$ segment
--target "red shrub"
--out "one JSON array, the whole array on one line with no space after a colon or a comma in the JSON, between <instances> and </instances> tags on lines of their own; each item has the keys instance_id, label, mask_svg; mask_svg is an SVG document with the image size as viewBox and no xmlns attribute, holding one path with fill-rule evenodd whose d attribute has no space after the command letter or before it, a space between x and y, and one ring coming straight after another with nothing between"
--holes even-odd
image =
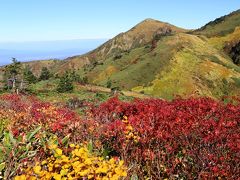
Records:
<instances>
[{"instance_id":1,"label":"red shrub","mask_svg":"<svg viewBox=\"0 0 240 180\"><path fill-rule=\"evenodd\" d=\"M79 143L85 141L93 140L97 148L108 150L111 156L121 156L129 166L129 175L136 173L141 180L147 177L151 179L162 179L166 178L175 179L213 179L219 177L227 179L237 179L240 175L240 112L240 103L232 103L226 104L207 98L176 99L171 102L157 99L137 100L133 102L122 102L117 98L113 98L105 102L98 106L90 106L84 117L80 119L75 112L65 108L59 108L47 103L41 102L33 97L28 97L12 95L0 96L0 105L1 109L5 109L12 121L11 128L15 135L26 132L40 125L46 130L56 134L60 137L62 137L70 134L70 141ZM234 100L240 102L238 98Z\"/></svg>"},{"instance_id":2,"label":"red shrub","mask_svg":"<svg viewBox=\"0 0 240 180\"><path fill-rule=\"evenodd\" d=\"M156 99L142 100L137 100L132 103L121 102L117 98L113 98L97 107L91 109L92 118L100 123L99 127L96 133L101 139L103 144L106 144L112 148L112 152L120 154L129 164L136 163L141 166L134 166L141 168L132 170L143 176L150 173L152 178L174 177L191 178L209 178L218 177L237 178L239 175L240 163L239 159L240 145L240 131L239 127L240 121L240 105L224 104L208 98L188 99L177 99L171 102ZM129 123L133 128L132 132L140 137L137 142L131 139L126 138L125 125L123 121L123 115L127 115Z\"/></svg>"},{"instance_id":3,"label":"red shrub","mask_svg":"<svg viewBox=\"0 0 240 180\"><path fill-rule=\"evenodd\" d=\"M22 132L24 133L36 128L36 126L41 125L43 129L63 136L73 132L76 123L79 123L80 120L76 113L68 109L64 108L58 108L54 106L49 103L42 102L33 97L20 96L14 95L5 95L0 97L1 108L11 112L8 115L11 121L11 128L15 135L17 135Z\"/></svg>"}]
</instances>

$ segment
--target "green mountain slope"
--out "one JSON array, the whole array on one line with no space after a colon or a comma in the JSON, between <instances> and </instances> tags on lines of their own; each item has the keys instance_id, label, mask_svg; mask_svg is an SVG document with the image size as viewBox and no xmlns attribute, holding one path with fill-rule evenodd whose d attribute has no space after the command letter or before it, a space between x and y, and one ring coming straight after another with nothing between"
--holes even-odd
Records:
<instances>
[{"instance_id":1,"label":"green mountain slope","mask_svg":"<svg viewBox=\"0 0 240 180\"><path fill-rule=\"evenodd\" d=\"M230 15L223 16L207 24L201 28L193 32L194 34L203 35L207 36L209 39L209 43L213 45L215 47L220 50L222 50L230 56L235 64L240 65L240 10L238 10L228 14Z\"/></svg>"},{"instance_id":2,"label":"green mountain slope","mask_svg":"<svg viewBox=\"0 0 240 180\"><path fill-rule=\"evenodd\" d=\"M148 46L133 49L129 52L123 54L121 58L117 59L113 57L106 59L104 63L95 67L94 69L88 70L86 67L85 73L93 83L100 85L105 85L110 81L113 87L117 86L123 89L131 89L134 91L141 92L164 98L170 98L174 95L187 95L194 94L205 95L215 97L219 97L225 95L235 94L240 88L235 82L240 80L240 68L232 63L230 58L215 48L208 44L208 42L196 36L182 33L181 33L170 36L167 36L163 38L158 42L157 47L153 50Z\"/></svg>"},{"instance_id":3,"label":"green mountain slope","mask_svg":"<svg viewBox=\"0 0 240 180\"><path fill-rule=\"evenodd\" d=\"M121 33L94 50L84 55L80 56L71 57L66 60L59 70L60 74L64 70L69 69L73 69L77 70L87 64L93 64L97 62L102 63L107 58L113 56L118 56L121 52L126 52L134 48L140 47L145 45L152 41L154 35L163 35L170 31L172 34L182 32L187 32L187 30L175 26L168 23L163 22L151 19L146 19L135 26L125 33Z\"/></svg>"},{"instance_id":4,"label":"green mountain slope","mask_svg":"<svg viewBox=\"0 0 240 180\"><path fill-rule=\"evenodd\" d=\"M146 19L138 24L128 31L124 33L121 33L115 37L105 43L96 49L86 54L79 56L70 57L62 61L56 61L55 59L53 64L48 61L39 61L28 63L32 68L34 72L38 73L41 68L36 68L39 67L46 66L51 68L54 72L60 74L67 70L75 70L79 71L84 65L104 61L108 57L115 55L115 56L124 51L127 51L134 48L142 46L149 43L152 39L155 34L163 34L170 30L172 34L173 33L186 32L187 30L175 26L170 24L155 20L151 19Z\"/></svg>"},{"instance_id":5,"label":"green mountain slope","mask_svg":"<svg viewBox=\"0 0 240 180\"><path fill-rule=\"evenodd\" d=\"M216 19L215 20L208 23L204 26L199 29L194 31L194 34L198 34L208 36L206 37L220 36L224 36L234 31L236 27L240 25L240 9L229 14Z\"/></svg>"},{"instance_id":6,"label":"green mountain slope","mask_svg":"<svg viewBox=\"0 0 240 180\"><path fill-rule=\"evenodd\" d=\"M71 57L63 61L41 61L28 63L33 70L35 74L39 73L40 66L47 66L56 74L60 74L68 70L74 70L82 76L87 77L90 83L102 86L107 86L113 88L119 88L123 90L130 90L159 97L171 99L174 95L189 96L193 96L198 95L219 98L225 95L240 95L240 9L230 14L217 19L211 22L199 29L191 32L170 24L151 19L144 20L128 31L120 34L102 45L96 49L84 55L80 56Z\"/></svg>"},{"instance_id":7,"label":"green mountain slope","mask_svg":"<svg viewBox=\"0 0 240 180\"><path fill-rule=\"evenodd\" d=\"M167 31L171 31L171 33L173 33L186 32L187 30L177 27L168 23L163 22L152 19L146 19L138 24L128 31L120 34L107 42L92 52L90 53L95 55L98 57L105 58L110 56L114 54L120 53L123 51L127 51L134 48L140 47L152 41L153 36L157 34L162 35L166 34Z\"/></svg>"}]
</instances>

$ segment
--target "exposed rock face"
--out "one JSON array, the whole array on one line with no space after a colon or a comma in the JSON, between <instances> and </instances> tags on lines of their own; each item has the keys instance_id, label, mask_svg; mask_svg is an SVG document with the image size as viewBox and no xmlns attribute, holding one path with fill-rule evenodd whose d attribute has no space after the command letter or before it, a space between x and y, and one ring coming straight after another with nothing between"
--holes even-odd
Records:
<instances>
[{"instance_id":1,"label":"exposed rock face","mask_svg":"<svg viewBox=\"0 0 240 180\"><path fill-rule=\"evenodd\" d=\"M235 64L240 65L240 43L239 41L236 45L231 48L230 52L230 56Z\"/></svg>"},{"instance_id":2,"label":"exposed rock face","mask_svg":"<svg viewBox=\"0 0 240 180\"><path fill-rule=\"evenodd\" d=\"M160 40L161 38L161 37L170 35L175 32L171 29L172 28L165 26L167 27L161 27L154 33L154 37L152 37L156 40Z\"/></svg>"},{"instance_id":3,"label":"exposed rock face","mask_svg":"<svg viewBox=\"0 0 240 180\"><path fill-rule=\"evenodd\" d=\"M240 66L240 41L234 44L229 45L229 44L224 48L226 52L227 52L233 61L233 63Z\"/></svg>"}]
</instances>

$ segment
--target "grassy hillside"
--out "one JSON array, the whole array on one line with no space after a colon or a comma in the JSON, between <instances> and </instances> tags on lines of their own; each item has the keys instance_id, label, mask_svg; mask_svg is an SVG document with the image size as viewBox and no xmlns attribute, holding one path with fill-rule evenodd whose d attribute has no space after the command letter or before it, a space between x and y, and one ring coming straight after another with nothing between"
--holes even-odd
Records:
<instances>
[{"instance_id":1,"label":"grassy hillside","mask_svg":"<svg viewBox=\"0 0 240 180\"><path fill-rule=\"evenodd\" d=\"M77 70L81 69L84 65L98 62L101 63L108 58L113 56L117 56L123 52L127 52L135 48L141 47L147 44L152 41L154 35L158 34L160 35L166 33L167 30L169 30L173 33L186 32L187 30L175 26L167 23L151 19L146 19L138 24L128 31L120 34L113 38L94 50L84 55L80 56L71 57L66 60L59 70L60 74L64 70L69 69L73 69Z\"/></svg>"},{"instance_id":2,"label":"grassy hillside","mask_svg":"<svg viewBox=\"0 0 240 180\"><path fill-rule=\"evenodd\" d=\"M195 34L207 36L209 39L209 43L218 49L223 51L229 55L232 60L235 64L240 65L240 9L229 14L216 19L216 20L210 22L201 28L193 32Z\"/></svg>"},{"instance_id":3,"label":"grassy hillside","mask_svg":"<svg viewBox=\"0 0 240 180\"><path fill-rule=\"evenodd\" d=\"M123 51L127 51L134 48L140 47L152 41L154 35L157 34L162 34L166 33L166 30L171 30L172 32L173 33L186 32L187 30L180 28L170 24L152 19L146 19L138 24L128 31L120 34L107 42L92 52L90 53L96 55L99 57L105 58L110 56L114 54L120 53Z\"/></svg>"},{"instance_id":4,"label":"grassy hillside","mask_svg":"<svg viewBox=\"0 0 240 180\"><path fill-rule=\"evenodd\" d=\"M62 73L67 70L75 70L79 71L84 65L89 64L97 62L96 61L101 63L103 61L108 57L115 56L125 51L126 52L134 48L140 47L152 41L154 35L159 34L163 34L169 30L173 33L186 32L187 30L180 28L170 24L151 19L146 19L138 24L128 31L124 33L121 33L112 39L102 45L96 49L86 54L79 56L70 57L62 61L51 60L45 61L36 61L25 63L30 66L37 76L42 67L45 66L51 69L55 73Z\"/></svg>"},{"instance_id":5,"label":"grassy hillside","mask_svg":"<svg viewBox=\"0 0 240 180\"><path fill-rule=\"evenodd\" d=\"M198 34L207 36L208 37L219 36L223 36L233 32L234 31L236 27L240 25L240 9L229 14L216 19L215 20L208 23L206 25L195 31L194 30L194 34Z\"/></svg>"},{"instance_id":6,"label":"grassy hillside","mask_svg":"<svg viewBox=\"0 0 240 180\"><path fill-rule=\"evenodd\" d=\"M240 87L234 83L240 79L240 68L232 63L230 58L223 53L211 46L208 42L196 36L182 33L164 37L158 42L157 47L153 50L148 46L144 46L140 48L136 48L127 53L123 53L121 58L117 59L113 57L108 58L103 64L97 66L93 69L89 70L86 68L84 73L88 76L91 82L101 85L106 85L110 81L113 87L118 86L122 89L131 89L134 91L141 92L157 96L157 97L170 98L174 95L185 95L196 94L217 97L225 95L234 94Z\"/></svg>"},{"instance_id":7,"label":"grassy hillside","mask_svg":"<svg viewBox=\"0 0 240 180\"><path fill-rule=\"evenodd\" d=\"M43 67L47 67L49 69L53 72L57 72L58 70L64 62L59 60L40 60L36 61L26 62L22 63L23 66L21 67L23 68L27 66L29 66L33 72L36 76L39 76ZM0 67L0 82L3 78L4 70L4 67Z\"/></svg>"}]
</instances>

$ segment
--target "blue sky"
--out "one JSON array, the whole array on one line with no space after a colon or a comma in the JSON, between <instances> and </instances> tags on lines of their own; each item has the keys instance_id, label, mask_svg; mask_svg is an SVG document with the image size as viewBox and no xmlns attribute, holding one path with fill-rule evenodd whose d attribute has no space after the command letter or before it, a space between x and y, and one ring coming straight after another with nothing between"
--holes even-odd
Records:
<instances>
[{"instance_id":1,"label":"blue sky","mask_svg":"<svg viewBox=\"0 0 240 180\"><path fill-rule=\"evenodd\" d=\"M101 38L111 38L119 33L127 30L144 19L148 18L152 18L171 23L178 26L191 29L200 27L211 20L240 8L240 0L203 0L199 1L191 0L120 0L0 0L0 21L1 25L0 32L0 42L12 42L35 41L48 41L55 40Z\"/></svg>"}]
</instances>

